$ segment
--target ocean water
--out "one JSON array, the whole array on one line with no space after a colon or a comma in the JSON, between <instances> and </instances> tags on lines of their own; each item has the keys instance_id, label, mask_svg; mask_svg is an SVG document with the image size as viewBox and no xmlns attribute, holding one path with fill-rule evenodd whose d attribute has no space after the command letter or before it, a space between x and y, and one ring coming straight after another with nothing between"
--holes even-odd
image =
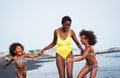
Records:
<instances>
[{"instance_id":1,"label":"ocean water","mask_svg":"<svg viewBox=\"0 0 120 78\"><path fill-rule=\"evenodd\" d=\"M100 54L96 56L99 64L99 67L97 73L96 78L120 78L120 52L115 52L117 53ZM56 62L54 58L50 59L39 59L42 61L34 64L40 66L36 69L30 70L27 71L27 78L59 78L58 71L57 72ZM76 78L78 73L79 73L81 69L82 69L86 62L83 60L84 61L76 62L74 63L73 72L73 78ZM88 73L87 78L89 78L90 73L89 75Z\"/></svg>"},{"instance_id":2,"label":"ocean water","mask_svg":"<svg viewBox=\"0 0 120 78\"><path fill-rule=\"evenodd\" d=\"M38 58L38 61L27 61L26 65L27 73L27 78L59 78L58 71L57 72L56 62L55 58L46 59ZM96 56L99 64L98 72L97 73L96 78L120 78L120 52L118 52L114 53L100 54ZM14 63L10 65L5 69L3 69L3 64L6 63L5 60L4 62L0 62L0 78L17 78L15 72L15 65ZM73 78L76 78L78 74L85 64L86 63L83 59L83 61L77 62L74 63L73 72ZM87 78L89 78L90 73L89 75L88 73Z\"/></svg>"}]
</instances>

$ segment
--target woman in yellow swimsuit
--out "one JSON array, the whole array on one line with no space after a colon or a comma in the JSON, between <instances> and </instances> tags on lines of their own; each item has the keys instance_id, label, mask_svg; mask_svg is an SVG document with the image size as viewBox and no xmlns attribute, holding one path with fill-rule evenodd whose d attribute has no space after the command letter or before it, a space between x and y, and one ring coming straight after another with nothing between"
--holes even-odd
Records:
<instances>
[{"instance_id":1,"label":"woman in yellow swimsuit","mask_svg":"<svg viewBox=\"0 0 120 78\"><path fill-rule=\"evenodd\" d=\"M52 43L51 43L40 51L41 55L45 50L47 50L55 46L56 45L57 45L56 48L56 63L58 70L59 74L59 78L64 78L66 77L65 74L65 67L67 72L66 74L67 74L67 78L73 78L72 72L73 70L73 64L72 62L68 64L66 61L66 59L71 58L73 58L73 55L71 45L71 38L72 38L80 50L83 50L80 44L77 39L75 34L73 30L70 29L71 23L72 21L70 17L68 16L64 16L62 19L62 27L61 27L57 29L55 29L54 33L54 37Z\"/></svg>"}]
</instances>

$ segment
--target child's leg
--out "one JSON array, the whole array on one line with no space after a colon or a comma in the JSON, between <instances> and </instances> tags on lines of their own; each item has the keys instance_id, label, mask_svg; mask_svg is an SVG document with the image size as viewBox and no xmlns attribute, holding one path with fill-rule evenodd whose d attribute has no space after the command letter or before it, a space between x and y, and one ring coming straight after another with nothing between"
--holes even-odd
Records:
<instances>
[{"instance_id":1,"label":"child's leg","mask_svg":"<svg viewBox=\"0 0 120 78\"><path fill-rule=\"evenodd\" d=\"M26 78L26 71L24 71L22 75L23 75L23 78Z\"/></svg>"},{"instance_id":2,"label":"child's leg","mask_svg":"<svg viewBox=\"0 0 120 78\"><path fill-rule=\"evenodd\" d=\"M18 71L16 71L16 76L17 74L18 78L24 78L22 74Z\"/></svg>"},{"instance_id":3,"label":"child's leg","mask_svg":"<svg viewBox=\"0 0 120 78\"><path fill-rule=\"evenodd\" d=\"M86 75L89 71L89 67L87 65L85 66L84 67L79 73L77 77L78 78L86 78Z\"/></svg>"},{"instance_id":4,"label":"child's leg","mask_svg":"<svg viewBox=\"0 0 120 78\"><path fill-rule=\"evenodd\" d=\"M96 68L92 68L90 75L90 78L95 78L97 71L97 69Z\"/></svg>"}]
</instances>

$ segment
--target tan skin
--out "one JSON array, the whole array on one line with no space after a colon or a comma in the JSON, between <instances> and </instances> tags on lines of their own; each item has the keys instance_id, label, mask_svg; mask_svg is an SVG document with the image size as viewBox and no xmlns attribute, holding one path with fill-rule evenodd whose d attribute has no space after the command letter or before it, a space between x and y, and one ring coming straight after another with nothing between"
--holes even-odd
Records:
<instances>
[{"instance_id":1,"label":"tan skin","mask_svg":"<svg viewBox=\"0 0 120 78\"><path fill-rule=\"evenodd\" d=\"M23 54L23 48L22 50L21 46L16 46L16 48L14 52L17 54L9 61L9 62L4 65L4 69L14 61L16 61L26 58L24 57L30 58L34 58L40 56L40 54L36 54L32 55ZM16 64L16 70L17 68L16 74L18 77L19 78L26 78L26 75L25 63L19 63L21 64ZM22 71L25 70L25 72L22 74L19 72Z\"/></svg>"},{"instance_id":2,"label":"tan skin","mask_svg":"<svg viewBox=\"0 0 120 78\"><path fill-rule=\"evenodd\" d=\"M65 64L66 66L67 74L67 78L73 78L72 72L73 70L73 63L72 62L70 63L65 62L65 61L60 55L56 53L56 63L58 70L59 74L59 78L65 78ZM62 26L63 27L58 28L58 31L61 39L64 40L66 39L69 33L69 31L71 31L70 36L71 34L71 37L74 41L80 50L83 50L79 42L78 41L74 31L72 30L70 30L71 22L70 21L66 21ZM55 46L57 41L57 28L54 32L54 37L52 43L47 46L40 51L41 55L45 50L47 50ZM68 55L67 60L69 58L73 58L73 56L72 52Z\"/></svg>"},{"instance_id":3,"label":"tan skin","mask_svg":"<svg viewBox=\"0 0 120 78\"><path fill-rule=\"evenodd\" d=\"M94 52L94 50L90 44L88 43L88 39L85 38L85 35L82 35L81 37L81 41L82 43L85 47L83 55L80 57L72 59L68 59L68 62L75 62L80 61L84 59L86 60L88 65L93 66L93 65L97 65L98 63L95 57L95 55L91 56L89 56L90 51L91 52ZM79 73L77 78L87 78L85 77L86 75L86 74L90 72L89 67L88 66L84 66L83 68ZM91 71L90 76L90 78L95 78L97 70L95 69L97 68L93 68Z\"/></svg>"}]
</instances>

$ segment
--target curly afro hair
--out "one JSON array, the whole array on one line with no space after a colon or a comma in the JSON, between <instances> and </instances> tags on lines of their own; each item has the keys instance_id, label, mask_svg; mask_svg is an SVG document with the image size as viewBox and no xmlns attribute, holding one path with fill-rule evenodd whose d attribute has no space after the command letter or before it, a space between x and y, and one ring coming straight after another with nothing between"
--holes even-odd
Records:
<instances>
[{"instance_id":1,"label":"curly afro hair","mask_svg":"<svg viewBox=\"0 0 120 78\"><path fill-rule=\"evenodd\" d=\"M88 40L90 45L95 45L97 41L96 38L97 40L96 35L95 36L93 31L88 31L84 29L79 33L80 37L84 35L85 35L85 36Z\"/></svg>"},{"instance_id":2,"label":"curly afro hair","mask_svg":"<svg viewBox=\"0 0 120 78\"><path fill-rule=\"evenodd\" d=\"M14 57L16 54L15 52L14 52L17 46L21 46L21 47L23 50L24 52L24 47L19 43L12 43L9 48L10 55Z\"/></svg>"}]
</instances>

